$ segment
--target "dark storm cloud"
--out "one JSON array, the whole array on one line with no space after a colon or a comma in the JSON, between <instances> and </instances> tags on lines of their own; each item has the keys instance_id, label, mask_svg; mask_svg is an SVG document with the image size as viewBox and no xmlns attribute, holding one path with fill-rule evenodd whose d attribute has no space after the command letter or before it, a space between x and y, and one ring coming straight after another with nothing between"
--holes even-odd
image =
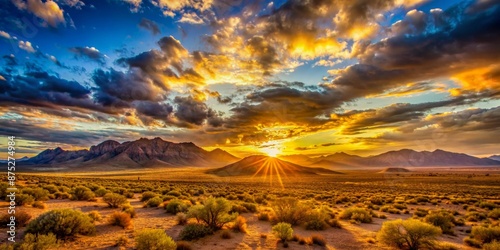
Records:
<instances>
[{"instance_id":1,"label":"dark storm cloud","mask_svg":"<svg viewBox=\"0 0 500 250\"><path fill-rule=\"evenodd\" d=\"M69 81L53 76L51 76L45 72L29 72L22 76L10 76L7 81L0 81L2 98L4 102L10 101L35 105L38 103L42 103L71 106L75 105L79 102L87 99L89 94L91 93L90 90L84 87L75 81Z\"/></svg>"},{"instance_id":2,"label":"dark storm cloud","mask_svg":"<svg viewBox=\"0 0 500 250\"><path fill-rule=\"evenodd\" d=\"M270 71L274 68L280 65L279 57L275 49L265 38L258 36L254 36L247 41L247 44L250 51L250 55L255 59L263 71L265 75L270 75Z\"/></svg>"},{"instance_id":3,"label":"dark storm cloud","mask_svg":"<svg viewBox=\"0 0 500 250\"><path fill-rule=\"evenodd\" d=\"M165 99L164 93L152 83L148 76L139 71L134 71L132 70L127 73L125 73L111 69L108 71L99 70L94 71L93 78L93 82L100 88L96 89L98 98L100 97L109 96L114 97L126 102L130 102L136 100L142 100L159 101Z\"/></svg>"},{"instance_id":4,"label":"dark storm cloud","mask_svg":"<svg viewBox=\"0 0 500 250\"><path fill-rule=\"evenodd\" d=\"M173 107L170 104L166 103L162 103L146 101L141 101L136 104L135 107L138 114L147 116L156 119L164 121L170 121L170 116L173 111Z\"/></svg>"},{"instance_id":5,"label":"dark storm cloud","mask_svg":"<svg viewBox=\"0 0 500 250\"><path fill-rule=\"evenodd\" d=\"M426 17L405 20L407 26L418 27L418 29L398 28L393 36L376 43L369 45L358 55L359 63L339 71L332 84L342 90L345 94L345 98L354 98L369 94L377 93L387 89L411 82L431 79L438 77L448 77L466 70L488 66L498 62L497 58L500 57L500 28L500 8L496 6L484 11L476 13L468 13L466 5L460 4L444 12L434 13ZM443 15L439 20L446 20L446 22L437 21L436 15ZM426 23L421 24L422 20Z\"/></svg>"},{"instance_id":6,"label":"dark storm cloud","mask_svg":"<svg viewBox=\"0 0 500 250\"><path fill-rule=\"evenodd\" d=\"M69 48L69 51L74 54L76 58L85 58L96 62L100 64L105 64L105 62L106 56L100 52L100 51L93 47L71 47L73 48Z\"/></svg>"},{"instance_id":7,"label":"dark storm cloud","mask_svg":"<svg viewBox=\"0 0 500 250\"><path fill-rule=\"evenodd\" d=\"M198 101L191 97L184 97L176 96L173 103L177 104L177 108L175 114L177 118L181 121L196 125L201 125L207 118L215 116L212 111L204 102Z\"/></svg>"},{"instance_id":8,"label":"dark storm cloud","mask_svg":"<svg viewBox=\"0 0 500 250\"><path fill-rule=\"evenodd\" d=\"M154 35L156 35L160 33L161 32L159 27L157 23L151 20L146 18L142 18L139 24L139 27L143 28L149 31Z\"/></svg>"}]
</instances>

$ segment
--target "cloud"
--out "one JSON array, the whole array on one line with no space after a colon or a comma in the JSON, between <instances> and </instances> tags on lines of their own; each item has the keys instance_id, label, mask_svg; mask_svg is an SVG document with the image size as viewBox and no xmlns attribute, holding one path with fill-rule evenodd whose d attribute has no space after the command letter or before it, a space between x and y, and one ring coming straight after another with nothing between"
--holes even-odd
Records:
<instances>
[{"instance_id":1,"label":"cloud","mask_svg":"<svg viewBox=\"0 0 500 250\"><path fill-rule=\"evenodd\" d=\"M11 39L11 38L10 34L4 31L1 31L0 29L0 37L2 37L6 39Z\"/></svg>"},{"instance_id":2,"label":"cloud","mask_svg":"<svg viewBox=\"0 0 500 250\"><path fill-rule=\"evenodd\" d=\"M81 9L81 8L86 5L85 4L83 1L79 0L66 0L62 1L62 3L71 7L73 7L77 9Z\"/></svg>"},{"instance_id":3,"label":"cloud","mask_svg":"<svg viewBox=\"0 0 500 250\"><path fill-rule=\"evenodd\" d=\"M131 11L134 12L138 12L141 4L142 4L142 0L122 0L127 3L128 3L132 6Z\"/></svg>"},{"instance_id":4,"label":"cloud","mask_svg":"<svg viewBox=\"0 0 500 250\"><path fill-rule=\"evenodd\" d=\"M27 41L26 42L24 41L19 41L18 45L20 49L27 51L25 52L34 53L36 51L32 46L31 42Z\"/></svg>"},{"instance_id":5,"label":"cloud","mask_svg":"<svg viewBox=\"0 0 500 250\"><path fill-rule=\"evenodd\" d=\"M143 28L146 30L150 31L153 35L157 35L157 34L161 33L160 29L157 23L151 20L146 18L142 18L139 24L139 27Z\"/></svg>"},{"instance_id":6,"label":"cloud","mask_svg":"<svg viewBox=\"0 0 500 250\"><path fill-rule=\"evenodd\" d=\"M196 125L200 125L208 118L211 111L205 103L198 101L191 97L184 97L176 96L173 103L177 104L177 108L175 114L177 118L181 121Z\"/></svg>"},{"instance_id":7,"label":"cloud","mask_svg":"<svg viewBox=\"0 0 500 250\"><path fill-rule=\"evenodd\" d=\"M17 8L21 10L27 10L48 23L51 27L57 27L60 23L65 24L64 13L63 15L63 10L59 8L58 4L54 1L49 0L49 1L44 2L41 0L11 0Z\"/></svg>"},{"instance_id":8,"label":"cloud","mask_svg":"<svg viewBox=\"0 0 500 250\"><path fill-rule=\"evenodd\" d=\"M106 56L99 51L99 50L94 47L71 47L73 48L69 48L69 51L75 55L75 57L80 58L86 58L96 62L100 64L105 64Z\"/></svg>"},{"instance_id":9,"label":"cloud","mask_svg":"<svg viewBox=\"0 0 500 250\"><path fill-rule=\"evenodd\" d=\"M196 24L203 24L205 23L203 19L198 16L195 12L191 12L187 13L183 13L181 19L180 19L177 21L183 23Z\"/></svg>"}]
</instances>

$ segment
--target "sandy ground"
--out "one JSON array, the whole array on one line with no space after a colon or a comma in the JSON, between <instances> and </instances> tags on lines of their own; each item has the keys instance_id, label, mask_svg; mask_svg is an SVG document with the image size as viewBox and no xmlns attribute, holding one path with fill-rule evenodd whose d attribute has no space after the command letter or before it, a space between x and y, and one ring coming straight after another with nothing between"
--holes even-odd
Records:
<instances>
[{"instance_id":1,"label":"sandy ground","mask_svg":"<svg viewBox=\"0 0 500 250\"><path fill-rule=\"evenodd\" d=\"M138 217L133 219L133 226L129 229L124 229L120 227L107 225L107 218L112 212L120 210L108 208L106 204L100 200L96 202L61 200L48 200L46 209L40 209L28 207L20 207L16 209L28 211L34 219L42 213L53 209L64 208L73 208L83 212L98 211L104 219L96 224L97 234L93 236L79 236L76 241L63 243L58 249L134 249L134 231L146 228L153 228L164 229L166 233L176 240L183 226L176 225L175 216L166 213L163 208L143 208L138 195L132 199L129 199L130 204L135 207ZM393 214L376 212L387 215L387 219L375 219L371 224L352 224L341 220L342 229L330 228L324 231L309 231L299 227L294 228L295 234L305 237L309 237L313 234L320 234L327 240L327 247L300 245L296 242L290 242L288 249L337 249L342 250L375 249L389 249L374 243L369 243L369 239L375 239L377 233L384 221L401 218L406 220L412 214ZM191 242L193 249L283 249L282 244L271 234L271 223L257 220L256 214L247 213L242 215L247 219L247 233L232 233L232 239L222 239L219 232L207 237ZM465 227L456 227L457 236L442 236L439 240L449 242L461 249L472 249L462 245L462 240L467 234L457 230L470 228L470 225ZM129 241L125 247L119 247L115 246L118 239L123 236L127 237ZM0 213L6 212L7 202L0 202ZM0 241L5 242L7 235L3 232L0 236ZM18 229L18 236L22 235L24 229Z\"/></svg>"}]
</instances>

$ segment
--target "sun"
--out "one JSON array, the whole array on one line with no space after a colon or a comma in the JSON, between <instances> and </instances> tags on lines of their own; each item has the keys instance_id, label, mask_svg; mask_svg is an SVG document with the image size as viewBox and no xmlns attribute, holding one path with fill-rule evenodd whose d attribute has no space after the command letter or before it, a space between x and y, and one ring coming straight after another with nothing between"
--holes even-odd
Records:
<instances>
[{"instance_id":1,"label":"sun","mask_svg":"<svg viewBox=\"0 0 500 250\"><path fill-rule=\"evenodd\" d=\"M271 157L275 157L280 153L282 152L277 148L275 147L268 147L270 148L266 148L262 149L262 152Z\"/></svg>"}]
</instances>

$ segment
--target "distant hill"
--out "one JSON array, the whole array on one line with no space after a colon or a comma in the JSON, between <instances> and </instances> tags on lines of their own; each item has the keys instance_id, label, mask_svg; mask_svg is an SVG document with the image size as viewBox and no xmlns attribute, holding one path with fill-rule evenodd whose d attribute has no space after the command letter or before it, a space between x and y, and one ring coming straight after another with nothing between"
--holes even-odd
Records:
<instances>
[{"instance_id":1,"label":"distant hill","mask_svg":"<svg viewBox=\"0 0 500 250\"><path fill-rule=\"evenodd\" d=\"M385 168L385 169L379 172L380 173L398 173L411 172L410 170L403 168Z\"/></svg>"},{"instance_id":2,"label":"distant hill","mask_svg":"<svg viewBox=\"0 0 500 250\"><path fill-rule=\"evenodd\" d=\"M271 157L259 155L253 155L245 158L239 161L221 168L219 168L207 171L207 173L222 176L289 176L287 177L296 176L307 175L330 174L341 174L337 172L322 168L311 168L302 166L286 161Z\"/></svg>"},{"instance_id":3,"label":"distant hill","mask_svg":"<svg viewBox=\"0 0 500 250\"><path fill-rule=\"evenodd\" d=\"M500 161L500 155L493 155L487 158L494 160L499 161Z\"/></svg>"},{"instance_id":4,"label":"distant hill","mask_svg":"<svg viewBox=\"0 0 500 250\"><path fill-rule=\"evenodd\" d=\"M154 167L199 166L223 166L236 161L240 159L225 151L218 149L211 151L207 151L190 142L182 143L176 143L165 141L158 137L153 139L148 139L142 138L138 140L121 143L110 140L105 141L97 145L91 146L89 150L66 151L60 148L52 149L47 149L36 156L26 160L24 165L43 166L57 166L85 168L85 166L94 166L129 168ZM106 168L102 170L110 170Z\"/></svg>"},{"instance_id":5,"label":"distant hill","mask_svg":"<svg viewBox=\"0 0 500 250\"><path fill-rule=\"evenodd\" d=\"M495 160L495 156L488 158L480 158L472 156L466 154L449 152L441 150L429 151L422 151L420 152L408 149L404 149L396 151L391 151L377 155L365 157L347 154L342 152L318 157L310 157L294 155L292 157L286 156L280 156L281 159L289 159L294 163L293 159L300 159L301 164L311 167L320 167L333 169L340 168L355 169L363 167L412 167L435 166L500 166L500 161Z\"/></svg>"}]
</instances>

